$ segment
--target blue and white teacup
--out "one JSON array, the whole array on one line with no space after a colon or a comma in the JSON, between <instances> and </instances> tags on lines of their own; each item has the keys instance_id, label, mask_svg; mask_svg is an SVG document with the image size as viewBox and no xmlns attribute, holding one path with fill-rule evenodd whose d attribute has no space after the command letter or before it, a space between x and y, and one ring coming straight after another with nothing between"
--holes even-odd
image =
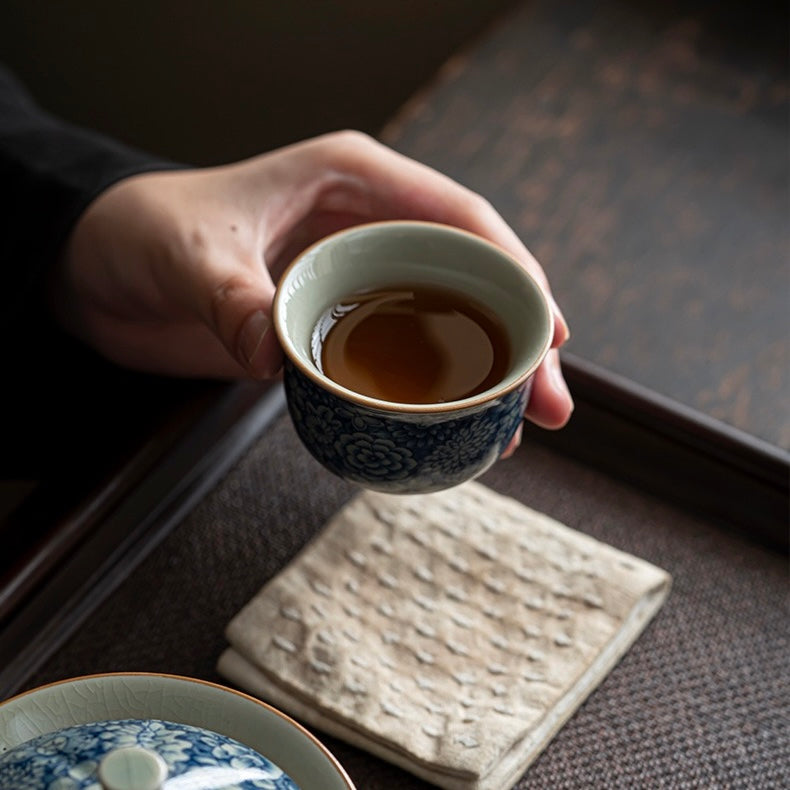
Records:
<instances>
[{"instance_id":1,"label":"blue and white teacup","mask_svg":"<svg viewBox=\"0 0 790 790\"><path fill-rule=\"evenodd\" d=\"M529 398L533 376L550 348L553 329L550 307L540 286L514 257L480 237L452 227L420 221L388 221L357 226L329 236L307 249L290 264L279 282L274 305L274 325L285 354L284 381L289 412L300 439L316 459L334 474L364 487L391 493L424 493L449 488L482 474L499 458L517 430ZM506 328L511 347L511 365L499 382L483 392L461 400L421 404L388 402L355 392L326 377L314 359L313 330L326 309L354 292L405 284L450 288L484 304L497 315Z\"/></svg>"}]
</instances>

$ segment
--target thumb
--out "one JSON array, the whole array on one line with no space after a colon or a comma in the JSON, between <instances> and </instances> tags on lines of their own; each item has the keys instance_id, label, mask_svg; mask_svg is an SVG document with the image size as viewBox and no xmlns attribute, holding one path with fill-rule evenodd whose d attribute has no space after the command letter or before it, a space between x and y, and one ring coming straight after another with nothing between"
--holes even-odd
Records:
<instances>
[{"instance_id":1,"label":"thumb","mask_svg":"<svg viewBox=\"0 0 790 790\"><path fill-rule=\"evenodd\" d=\"M283 355L272 324L272 306L274 294L274 284L263 269L259 278L247 273L232 275L215 283L211 288L208 297L204 320L231 355L253 379L263 379L273 377L282 366Z\"/></svg>"}]
</instances>

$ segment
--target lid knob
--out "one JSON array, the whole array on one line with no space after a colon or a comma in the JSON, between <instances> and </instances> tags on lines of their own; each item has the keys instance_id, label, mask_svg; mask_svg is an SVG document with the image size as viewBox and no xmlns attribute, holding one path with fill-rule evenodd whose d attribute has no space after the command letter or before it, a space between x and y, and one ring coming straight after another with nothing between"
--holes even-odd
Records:
<instances>
[{"instance_id":1,"label":"lid knob","mask_svg":"<svg viewBox=\"0 0 790 790\"><path fill-rule=\"evenodd\" d=\"M165 761L156 753L140 747L127 747L113 750L105 755L100 763L98 774L103 790L161 790L163 783L167 777L168 771Z\"/></svg>"}]
</instances>

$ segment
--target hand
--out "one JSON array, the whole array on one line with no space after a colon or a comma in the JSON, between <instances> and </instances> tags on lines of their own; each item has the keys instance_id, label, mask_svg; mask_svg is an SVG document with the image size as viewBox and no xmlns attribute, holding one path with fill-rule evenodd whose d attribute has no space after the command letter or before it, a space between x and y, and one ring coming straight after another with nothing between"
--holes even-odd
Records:
<instances>
[{"instance_id":1,"label":"hand","mask_svg":"<svg viewBox=\"0 0 790 790\"><path fill-rule=\"evenodd\" d=\"M269 320L276 281L283 267L307 245L335 230L362 222L386 219L421 219L445 223L472 231L509 250L539 280L554 307L554 347L536 375L527 417L543 427L556 428L566 423L574 407L560 370L557 348L568 339L568 328L553 300L542 268L486 200L436 171L400 155L359 132L339 132L319 137L231 165L211 168L149 173L130 177L107 189L88 207L75 227L50 284L51 306L63 324L110 359L140 370L178 376L268 378L278 373L283 357Z\"/></svg>"}]
</instances>

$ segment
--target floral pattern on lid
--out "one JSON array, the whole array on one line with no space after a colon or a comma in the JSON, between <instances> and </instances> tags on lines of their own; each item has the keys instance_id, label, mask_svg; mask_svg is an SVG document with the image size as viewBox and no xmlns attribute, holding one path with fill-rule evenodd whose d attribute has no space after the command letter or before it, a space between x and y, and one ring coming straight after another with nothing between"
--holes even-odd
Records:
<instances>
[{"instance_id":1,"label":"floral pattern on lid","mask_svg":"<svg viewBox=\"0 0 790 790\"><path fill-rule=\"evenodd\" d=\"M38 736L0 756L0 790L101 790L98 772L102 759L112 751L136 746L159 755L167 765L168 775L162 790L178 790L179 786L193 790L300 790L291 778L269 760L241 742L211 731L188 725L159 720L124 719L98 722L68 728Z\"/></svg>"}]
</instances>

